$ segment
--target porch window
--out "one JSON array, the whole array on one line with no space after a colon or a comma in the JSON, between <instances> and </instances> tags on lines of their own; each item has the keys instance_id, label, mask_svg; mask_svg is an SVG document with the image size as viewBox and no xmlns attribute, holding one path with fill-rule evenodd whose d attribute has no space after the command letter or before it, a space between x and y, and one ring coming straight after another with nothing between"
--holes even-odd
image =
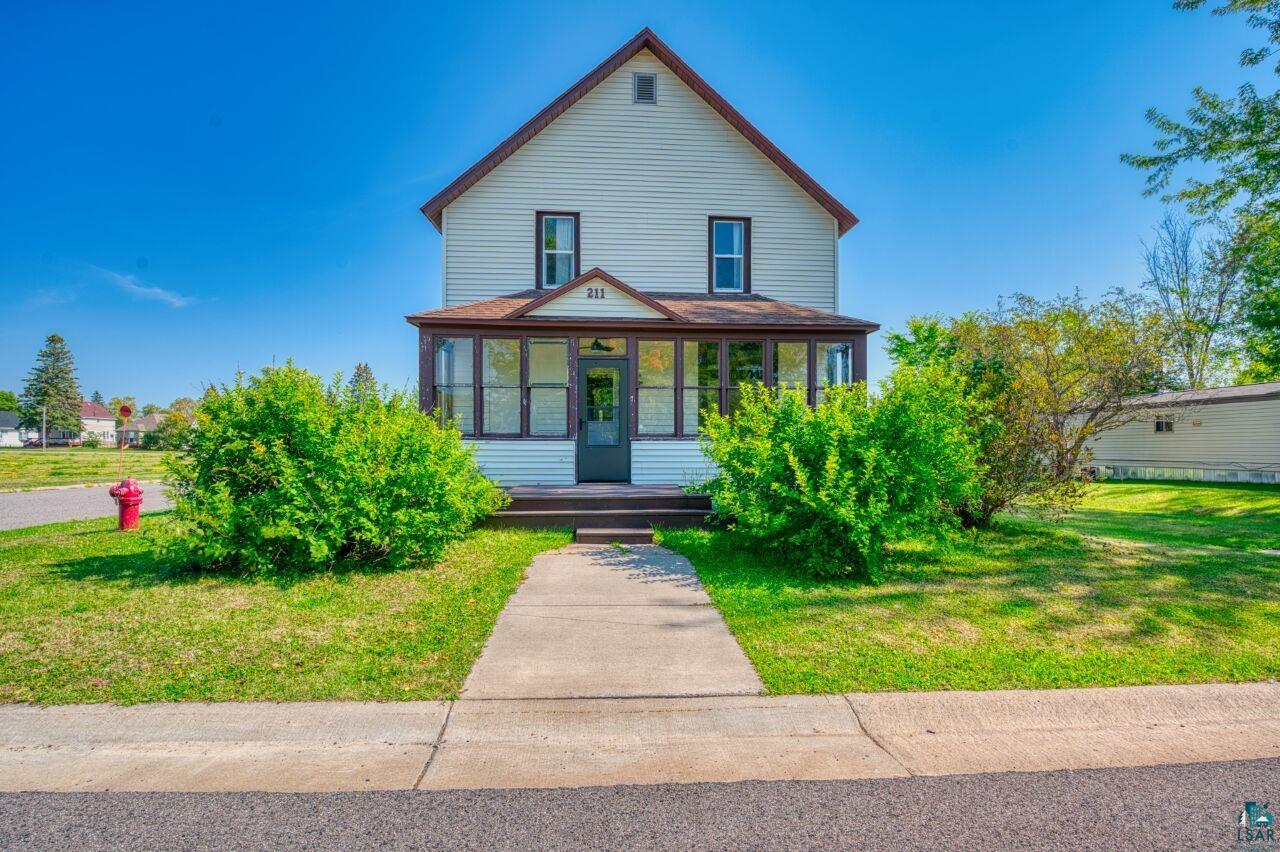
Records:
<instances>
[{"instance_id":1,"label":"porch window","mask_svg":"<svg viewBox=\"0 0 1280 852\"><path fill-rule=\"evenodd\" d=\"M529 434L535 436L563 436L567 434L568 368L568 339L530 338L529 343L528 362Z\"/></svg>"},{"instance_id":2,"label":"porch window","mask_svg":"<svg viewBox=\"0 0 1280 852\"><path fill-rule=\"evenodd\" d=\"M484 434L517 435L521 432L520 395L521 354L519 338L484 338L483 343L482 376L483 410L483 430Z\"/></svg>"},{"instance_id":3,"label":"porch window","mask_svg":"<svg viewBox=\"0 0 1280 852\"><path fill-rule=\"evenodd\" d=\"M752 382L763 382L764 345L762 341L728 341L728 409L731 413L736 409L740 395L740 385Z\"/></svg>"},{"instance_id":4,"label":"porch window","mask_svg":"<svg viewBox=\"0 0 1280 852\"><path fill-rule=\"evenodd\" d=\"M580 337L579 342L579 355L591 357L625 356L627 352L627 339L623 337Z\"/></svg>"},{"instance_id":5,"label":"porch window","mask_svg":"<svg viewBox=\"0 0 1280 852\"><path fill-rule=\"evenodd\" d=\"M852 345L847 342L817 342L816 347L816 362L819 382L816 392L816 401L821 402L825 396L824 387L842 384L850 384L852 380Z\"/></svg>"},{"instance_id":6,"label":"porch window","mask_svg":"<svg viewBox=\"0 0 1280 852\"><path fill-rule=\"evenodd\" d=\"M775 384L797 387L808 390L808 357L809 347L807 341L778 341L773 346L773 380Z\"/></svg>"},{"instance_id":7,"label":"porch window","mask_svg":"<svg viewBox=\"0 0 1280 852\"><path fill-rule=\"evenodd\" d=\"M712 217L709 221L709 288L711 292L749 292L750 233L749 220L744 218L730 218Z\"/></svg>"},{"instance_id":8,"label":"porch window","mask_svg":"<svg viewBox=\"0 0 1280 852\"><path fill-rule=\"evenodd\" d=\"M473 341L470 337L449 338L451 337L435 338L434 386L436 405L442 423L455 423L463 434L474 435Z\"/></svg>"},{"instance_id":9,"label":"porch window","mask_svg":"<svg viewBox=\"0 0 1280 852\"><path fill-rule=\"evenodd\" d=\"M675 342L671 340L642 340L638 342L637 363L638 387L638 407L637 430L639 435L675 435Z\"/></svg>"},{"instance_id":10,"label":"porch window","mask_svg":"<svg viewBox=\"0 0 1280 852\"><path fill-rule=\"evenodd\" d=\"M548 289L558 287L568 282L578 275L580 260L578 231L579 215L575 213L561 213L539 212L536 216L536 230L538 239L537 286Z\"/></svg>"},{"instance_id":11,"label":"porch window","mask_svg":"<svg viewBox=\"0 0 1280 852\"><path fill-rule=\"evenodd\" d=\"M687 340L683 342L682 397L683 416L682 433L687 436L698 435L704 420L703 412L707 410L719 411L720 365L720 342L716 340Z\"/></svg>"}]
</instances>

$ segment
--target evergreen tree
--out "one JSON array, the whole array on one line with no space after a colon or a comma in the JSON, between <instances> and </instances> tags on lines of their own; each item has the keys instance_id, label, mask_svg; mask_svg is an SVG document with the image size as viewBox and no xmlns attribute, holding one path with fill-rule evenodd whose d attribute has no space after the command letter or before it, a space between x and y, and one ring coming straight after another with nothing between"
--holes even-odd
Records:
<instances>
[{"instance_id":1,"label":"evergreen tree","mask_svg":"<svg viewBox=\"0 0 1280 852\"><path fill-rule=\"evenodd\" d=\"M20 402L21 424L27 428L40 428L42 420L42 407L46 407L46 428L50 430L63 430L78 433L81 429L80 409L84 400L75 375L74 359L63 338L56 333L48 336L42 349L37 356L37 362L30 372Z\"/></svg>"},{"instance_id":2,"label":"evergreen tree","mask_svg":"<svg viewBox=\"0 0 1280 852\"><path fill-rule=\"evenodd\" d=\"M103 396L99 390L95 390L92 395L90 401L99 405L105 405L105 400Z\"/></svg>"},{"instance_id":3,"label":"evergreen tree","mask_svg":"<svg viewBox=\"0 0 1280 852\"><path fill-rule=\"evenodd\" d=\"M364 362L357 362L355 366L348 385L351 393L359 399L363 400L371 396L376 396L377 390L376 381L369 365Z\"/></svg>"}]
</instances>

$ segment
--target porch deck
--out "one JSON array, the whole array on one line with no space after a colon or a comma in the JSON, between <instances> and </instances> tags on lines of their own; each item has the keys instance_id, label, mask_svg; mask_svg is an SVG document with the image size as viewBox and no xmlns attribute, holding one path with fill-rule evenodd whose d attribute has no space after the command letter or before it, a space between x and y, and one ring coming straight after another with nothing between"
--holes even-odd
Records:
<instances>
[{"instance_id":1,"label":"porch deck","mask_svg":"<svg viewBox=\"0 0 1280 852\"><path fill-rule=\"evenodd\" d=\"M701 525L712 510L710 496L703 494L689 494L675 484L640 485L625 483L584 483L575 485L541 486L512 486L505 489L511 499L510 505L485 519L486 526L552 527L573 528L579 541L595 540L632 542L650 539L653 526L688 527Z\"/></svg>"}]
</instances>

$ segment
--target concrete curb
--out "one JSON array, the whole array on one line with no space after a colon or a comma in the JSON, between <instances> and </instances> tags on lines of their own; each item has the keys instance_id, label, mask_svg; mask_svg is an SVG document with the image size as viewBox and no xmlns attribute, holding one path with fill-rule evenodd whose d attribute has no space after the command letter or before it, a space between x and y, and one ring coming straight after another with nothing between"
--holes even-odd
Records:
<instances>
[{"instance_id":1,"label":"concrete curb","mask_svg":"<svg viewBox=\"0 0 1280 852\"><path fill-rule=\"evenodd\" d=\"M25 705L0 706L0 791L312 791L432 788L549 787L750 780L827 780L1136 766L1280 757L1280 685L1274 682L1039 691L856 694L845 696L715 696L691 698L505 699L388 703L72 705L42 708Z\"/></svg>"}]
</instances>

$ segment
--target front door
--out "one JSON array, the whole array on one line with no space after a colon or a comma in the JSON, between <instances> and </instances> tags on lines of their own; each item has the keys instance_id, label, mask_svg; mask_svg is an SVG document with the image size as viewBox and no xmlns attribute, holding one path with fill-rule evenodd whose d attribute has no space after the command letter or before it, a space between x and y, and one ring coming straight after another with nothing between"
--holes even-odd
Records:
<instances>
[{"instance_id":1,"label":"front door","mask_svg":"<svg viewBox=\"0 0 1280 852\"><path fill-rule=\"evenodd\" d=\"M579 425L577 449L578 457L578 482L628 482L630 477L628 361L615 359L582 359L579 363L579 394L578 399Z\"/></svg>"}]
</instances>

